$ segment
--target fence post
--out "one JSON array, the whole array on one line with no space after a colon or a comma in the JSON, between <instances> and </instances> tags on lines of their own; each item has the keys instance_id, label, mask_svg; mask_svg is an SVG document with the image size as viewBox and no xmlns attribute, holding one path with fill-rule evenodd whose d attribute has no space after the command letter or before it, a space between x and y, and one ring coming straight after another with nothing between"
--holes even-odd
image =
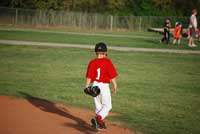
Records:
<instances>
[{"instance_id":1,"label":"fence post","mask_svg":"<svg viewBox=\"0 0 200 134\"><path fill-rule=\"evenodd\" d=\"M95 26L94 26L96 31L97 28L97 18L98 20L97 16L98 17L96 12L95 17Z\"/></svg>"},{"instance_id":2,"label":"fence post","mask_svg":"<svg viewBox=\"0 0 200 134\"><path fill-rule=\"evenodd\" d=\"M18 9L16 9L15 18L15 25L17 25L18 21Z\"/></svg>"},{"instance_id":3,"label":"fence post","mask_svg":"<svg viewBox=\"0 0 200 134\"><path fill-rule=\"evenodd\" d=\"M82 14L83 13L79 12L79 28L82 29L82 23L81 25L82 21Z\"/></svg>"},{"instance_id":4,"label":"fence post","mask_svg":"<svg viewBox=\"0 0 200 134\"><path fill-rule=\"evenodd\" d=\"M139 24L139 30L141 33L141 28L142 18L140 15Z\"/></svg>"},{"instance_id":5,"label":"fence post","mask_svg":"<svg viewBox=\"0 0 200 134\"><path fill-rule=\"evenodd\" d=\"M110 29L112 32L113 28L113 16L111 14L110 19Z\"/></svg>"},{"instance_id":6,"label":"fence post","mask_svg":"<svg viewBox=\"0 0 200 134\"><path fill-rule=\"evenodd\" d=\"M42 27L42 12L40 8L39 13L39 18L40 24Z\"/></svg>"}]
</instances>

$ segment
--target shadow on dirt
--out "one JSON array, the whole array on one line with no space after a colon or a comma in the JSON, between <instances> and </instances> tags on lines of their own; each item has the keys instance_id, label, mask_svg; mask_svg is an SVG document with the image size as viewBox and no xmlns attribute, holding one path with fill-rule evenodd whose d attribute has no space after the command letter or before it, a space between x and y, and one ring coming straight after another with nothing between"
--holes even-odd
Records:
<instances>
[{"instance_id":1,"label":"shadow on dirt","mask_svg":"<svg viewBox=\"0 0 200 134\"><path fill-rule=\"evenodd\" d=\"M77 123L73 124L72 123L68 124L70 123L65 123L64 126L71 127L78 130L83 133L88 134L94 134L96 132L95 130L91 128L91 126L82 119L71 114L66 110L68 109L63 109L56 106L55 103L52 102L44 99L35 97L27 93L23 92L18 92L33 105L43 111L53 113L58 115L63 116L66 118L68 118L75 121Z\"/></svg>"}]
</instances>

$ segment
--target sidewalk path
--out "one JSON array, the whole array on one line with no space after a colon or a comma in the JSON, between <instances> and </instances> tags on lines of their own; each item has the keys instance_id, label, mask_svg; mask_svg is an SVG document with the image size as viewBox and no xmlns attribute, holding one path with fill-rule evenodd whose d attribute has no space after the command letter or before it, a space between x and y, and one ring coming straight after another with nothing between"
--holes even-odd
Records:
<instances>
[{"instance_id":1,"label":"sidewalk path","mask_svg":"<svg viewBox=\"0 0 200 134\"><path fill-rule=\"evenodd\" d=\"M41 42L25 41L9 40L0 40L0 44L15 45L22 45L33 46L31 45L36 46L42 46L59 47L66 47L70 48L68 47L75 48L83 48L92 49L95 47L92 45L74 44L69 44L57 43ZM141 52L151 52L168 53L185 54L200 54L200 51L198 50L180 50L168 49L164 49L148 48L141 48L125 47L120 47L110 46L109 48L110 50L123 51L132 52L130 51Z\"/></svg>"}]
</instances>

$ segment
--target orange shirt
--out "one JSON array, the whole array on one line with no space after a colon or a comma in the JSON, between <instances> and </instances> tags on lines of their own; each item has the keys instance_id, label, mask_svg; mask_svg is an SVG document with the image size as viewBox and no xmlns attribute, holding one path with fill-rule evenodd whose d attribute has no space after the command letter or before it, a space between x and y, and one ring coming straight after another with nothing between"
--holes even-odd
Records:
<instances>
[{"instance_id":1,"label":"orange shirt","mask_svg":"<svg viewBox=\"0 0 200 134\"><path fill-rule=\"evenodd\" d=\"M181 26L179 25L175 27L174 30L173 34L175 39L177 39L181 38Z\"/></svg>"}]
</instances>

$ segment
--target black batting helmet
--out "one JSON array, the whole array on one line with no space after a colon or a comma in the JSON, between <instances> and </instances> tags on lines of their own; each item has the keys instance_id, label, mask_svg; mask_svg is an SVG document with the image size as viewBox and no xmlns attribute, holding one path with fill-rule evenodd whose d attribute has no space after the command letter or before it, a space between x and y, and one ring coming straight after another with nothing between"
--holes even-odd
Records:
<instances>
[{"instance_id":1,"label":"black batting helmet","mask_svg":"<svg viewBox=\"0 0 200 134\"><path fill-rule=\"evenodd\" d=\"M97 43L95 47L95 52L107 52L107 47L105 43L101 42L99 43Z\"/></svg>"}]
</instances>

